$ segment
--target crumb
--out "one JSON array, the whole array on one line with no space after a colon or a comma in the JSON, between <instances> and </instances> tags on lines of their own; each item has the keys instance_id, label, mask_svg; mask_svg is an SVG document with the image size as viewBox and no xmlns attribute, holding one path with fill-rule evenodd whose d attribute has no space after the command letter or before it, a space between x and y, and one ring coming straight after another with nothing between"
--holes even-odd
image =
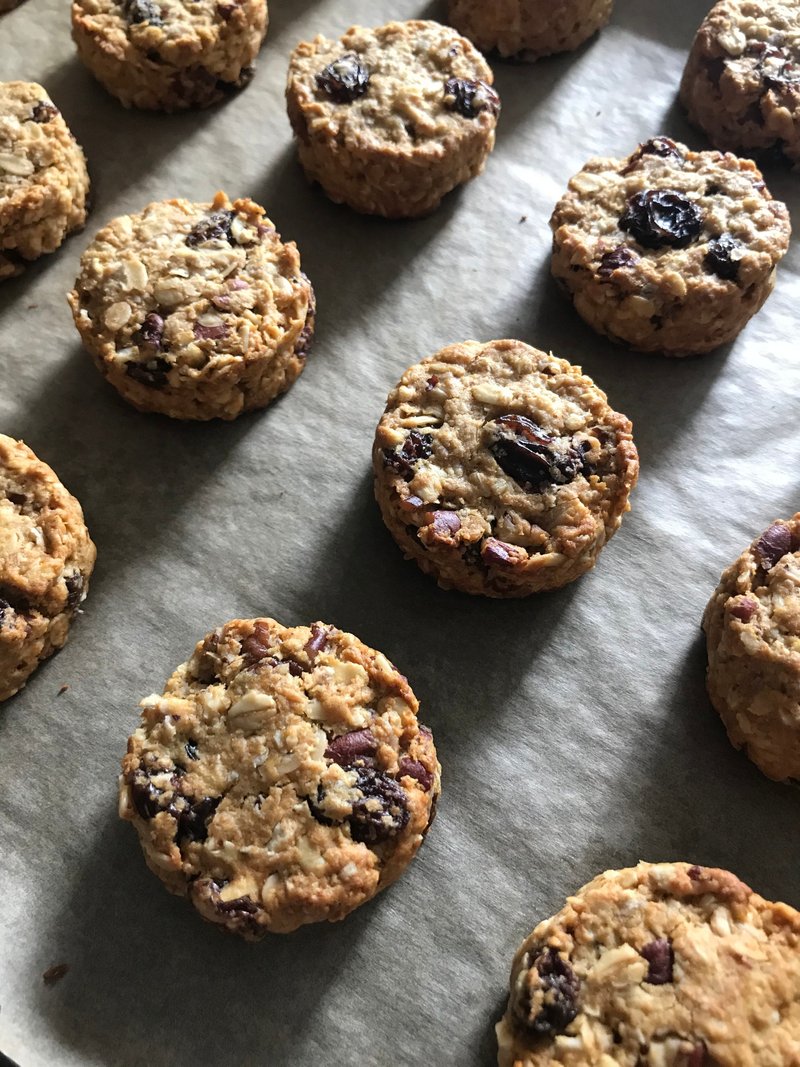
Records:
<instances>
[{"instance_id":1,"label":"crumb","mask_svg":"<svg viewBox=\"0 0 800 1067\"><path fill-rule=\"evenodd\" d=\"M65 976L69 969L69 965L65 963L50 966L43 974L43 980L46 985L53 985L60 981Z\"/></svg>"},{"instance_id":2,"label":"crumb","mask_svg":"<svg viewBox=\"0 0 800 1067\"><path fill-rule=\"evenodd\" d=\"M27 309L29 310L33 310L38 308L38 305L34 303L35 304L31 304L27 305Z\"/></svg>"},{"instance_id":3,"label":"crumb","mask_svg":"<svg viewBox=\"0 0 800 1067\"><path fill-rule=\"evenodd\" d=\"M70 688L68 684L64 684L59 688L57 696L58 695L59 696L64 694Z\"/></svg>"},{"instance_id":4,"label":"crumb","mask_svg":"<svg viewBox=\"0 0 800 1067\"><path fill-rule=\"evenodd\" d=\"M522 215L519 220L520 225L521 224L527 222L527 215Z\"/></svg>"}]
</instances>

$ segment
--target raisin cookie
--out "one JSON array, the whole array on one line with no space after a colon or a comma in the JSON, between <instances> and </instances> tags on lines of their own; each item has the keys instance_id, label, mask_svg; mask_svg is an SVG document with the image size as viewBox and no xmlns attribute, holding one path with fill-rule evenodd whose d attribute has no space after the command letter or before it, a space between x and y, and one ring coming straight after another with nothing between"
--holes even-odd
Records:
<instances>
[{"instance_id":1,"label":"raisin cookie","mask_svg":"<svg viewBox=\"0 0 800 1067\"><path fill-rule=\"evenodd\" d=\"M373 30L355 25L339 41L321 37L299 44L292 54L286 91L288 112L296 139L300 161L309 179L318 182L331 199L364 213L408 219L431 213L450 190L481 173L494 144L500 99L492 87L493 73L475 48L451 29L432 21L393 22Z\"/></svg>"},{"instance_id":2,"label":"raisin cookie","mask_svg":"<svg viewBox=\"0 0 800 1067\"><path fill-rule=\"evenodd\" d=\"M65 644L71 623L87 591L97 552L85 526L81 506L60 482L52 469L38 459L25 444L0 434L0 701L6 700L22 688L39 663Z\"/></svg>"},{"instance_id":3,"label":"raisin cookie","mask_svg":"<svg viewBox=\"0 0 800 1067\"><path fill-rule=\"evenodd\" d=\"M789 1067L800 1064L800 913L785 904L766 901L727 871L678 863L641 864L633 868L604 872L569 898L560 913L540 923L518 950L512 968L508 1009L497 1027L500 1067Z\"/></svg>"},{"instance_id":4,"label":"raisin cookie","mask_svg":"<svg viewBox=\"0 0 800 1067\"><path fill-rule=\"evenodd\" d=\"M796 2L776 2L772 0L721 0L712 9L700 27L689 56L681 84L680 97L692 122L701 127L718 149L743 150L748 155L777 148L794 162L800 161L800 8Z\"/></svg>"},{"instance_id":5,"label":"raisin cookie","mask_svg":"<svg viewBox=\"0 0 800 1067\"><path fill-rule=\"evenodd\" d=\"M680 356L704 353L733 340L763 304L774 286L776 266L788 248L790 225L786 205L773 199L753 162L717 152L695 152L662 136L644 143L626 160L594 158L569 183L569 192L558 202L550 222L553 233L552 273L571 295L578 313L597 331L641 351Z\"/></svg>"},{"instance_id":6,"label":"raisin cookie","mask_svg":"<svg viewBox=\"0 0 800 1067\"><path fill-rule=\"evenodd\" d=\"M100 232L81 258L81 273L68 297L78 331L97 366L122 396L140 410L158 412L180 419L232 419L245 411L263 407L292 384L303 369L313 332L315 308L312 286L302 272L296 245L283 242L261 207L246 198L231 203L222 192L209 205L177 200L152 203L139 215L117 217Z\"/></svg>"},{"instance_id":7,"label":"raisin cookie","mask_svg":"<svg viewBox=\"0 0 800 1067\"><path fill-rule=\"evenodd\" d=\"M386 658L351 635L321 623L291 629L266 618L231 622L204 637L189 661L175 671L163 693L143 700L142 724L129 740L120 781L120 814L137 829L148 865L173 893L187 896L203 917L253 941L270 932L287 933L306 923L339 920L395 880L414 857L432 821L440 787L440 770L431 733L417 722L418 703L406 680Z\"/></svg>"},{"instance_id":8,"label":"raisin cookie","mask_svg":"<svg viewBox=\"0 0 800 1067\"><path fill-rule=\"evenodd\" d=\"M268 16L266 0L72 0L72 32L80 58L105 89L120 100L124 106L171 112L185 108L210 106L249 83L254 72L253 65L267 30Z\"/></svg>"},{"instance_id":9,"label":"raisin cookie","mask_svg":"<svg viewBox=\"0 0 800 1067\"><path fill-rule=\"evenodd\" d=\"M21 272L24 260L33 260L58 248L68 234L84 225L89 181L85 157L58 110L42 87L36 83L18 82L0 83L0 281Z\"/></svg>"},{"instance_id":10,"label":"raisin cookie","mask_svg":"<svg viewBox=\"0 0 800 1067\"><path fill-rule=\"evenodd\" d=\"M444 587L495 597L519 597L564 585L592 568L601 549L619 526L638 475L638 458L628 418L610 409L604 393L577 367L513 339L483 344L473 341L453 345L409 368L388 398L386 410L378 425L373 454L376 496L386 525L403 551Z\"/></svg>"},{"instance_id":11,"label":"raisin cookie","mask_svg":"<svg viewBox=\"0 0 800 1067\"><path fill-rule=\"evenodd\" d=\"M707 685L711 701L721 717L734 747L746 749L747 755L767 776L775 780L800 779L800 512L791 519L773 523L724 573L706 609L703 622L707 637L708 665Z\"/></svg>"},{"instance_id":12,"label":"raisin cookie","mask_svg":"<svg viewBox=\"0 0 800 1067\"><path fill-rule=\"evenodd\" d=\"M448 21L461 33L470 40L483 52L496 51L502 56L531 61L547 55L576 49L606 24L611 15L614 0L449 0Z\"/></svg>"}]
</instances>

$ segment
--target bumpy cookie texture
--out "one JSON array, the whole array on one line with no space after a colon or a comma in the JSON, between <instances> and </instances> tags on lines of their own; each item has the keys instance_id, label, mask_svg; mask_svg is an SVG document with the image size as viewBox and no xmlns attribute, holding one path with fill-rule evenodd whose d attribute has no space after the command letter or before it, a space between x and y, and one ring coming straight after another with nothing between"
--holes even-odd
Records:
<instances>
[{"instance_id":1,"label":"bumpy cookie texture","mask_svg":"<svg viewBox=\"0 0 800 1067\"><path fill-rule=\"evenodd\" d=\"M72 0L72 33L81 59L101 84L127 107L169 111L211 105L248 84L254 74L253 66L267 29L268 17L266 0Z\"/></svg>"},{"instance_id":2,"label":"bumpy cookie texture","mask_svg":"<svg viewBox=\"0 0 800 1067\"><path fill-rule=\"evenodd\" d=\"M162 695L143 700L142 724L130 739L120 782L120 814L134 823L148 864L172 892L188 896L202 916L252 941L270 932L289 932L306 923L341 919L396 879L414 857L432 821L440 788L440 770L431 733L417 722L418 703L407 681L381 653L369 648L353 636L321 623L291 629L265 618L228 623L199 642L191 659L174 673Z\"/></svg>"},{"instance_id":3,"label":"bumpy cookie texture","mask_svg":"<svg viewBox=\"0 0 800 1067\"><path fill-rule=\"evenodd\" d=\"M611 15L614 0L449 0L448 21L483 52L497 52L501 55L531 61L550 54L574 50L606 24Z\"/></svg>"},{"instance_id":4,"label":"bumpy cookie texture","mask_svg":"<svg viewBox=\"0 0 800 1067\"><path fill-rule=\"evenodd\" d=\"M97 552L85 526L80 503L68 493L51 468L39 460L26 445L0 434L0 701L9 698L22 688L39 663L65 644L70 625L87 591Z\"/></svg>"},{"instance_id":5,"label":"bumpy cookie texture","mask_svg":"<svg viewBox=\"0 0 800 1067\"><path fill-rule=\"evenodd\" d=\"M733 746L745 749L750 759L767 775L775 780L800 779L800 512L791 519L774 521L724 573L705 611L703 624L707 636L708 662L707 682L710 699L722 718Z\"/></svg>"},{"instance_id":6,"label":"bumpy cookie texture","mask_svg":"<svg viewBox=\"0 0 800 1067\"><path fill-rule=\"evenodd\" d=\"M800 1063L800 913L784 904L765 901L729 872L681 863L640 864L636 867L602 874L569 898L560 913L538 925L517 952L512 969L508 1010L497 1028L500 1067L789 1067Z\"/></svg>"},{"instance_id":7,"label":"bumpy cookie texture","mask_svg":"<svg viewBox=\"0 0 800 1067\"><path fill-rule=\"evenodd\" d=\"M602 547L619 526L638 475L638 458L629 420L609 407L605 395L578 368L516 340L502 340L483 344L473 341L452 345L409 369L391 394L376 433L373 455L376 496L385 522L403 552L444 587L495 597L518 597L564 585L592 568Z\"/></svg>"},{"instance_id":8,"label":"bumpy cookie texture","mask_svg":"<svg viewBox=\"0 0 800 1067\"><path fill-rule=\"evenodd\" d=\"M83 226L86 218L86 203L89 181L85 158L59 111L41 85L24 82L0 82L0 281L21 272L24 260L33 260L58 248L69 233Z\"/></svg>"},{"instance_id":9,"label":"bumpy cookie texture","mask_svg":"<svg viewBox=\"0 0 800 1067\"><path fill-rule=\"evenodd\" d=\"M800 9L796 2L772 2L768 0L723 0L714 6L700 27L688 59L681 85L680 97L692 121L703 129L717 148L743 151L748 155L774 149L781 151L795 163L800 161Z\"/></svg>"},{"instance_id":10,"label":"bumpy cookie texture","mask_svg":"<svg viewBox=\"0 0 800 1067\"><path fill-rule=\"evenodd\" d=\"M339 41L321 37L299 44L292 54L286 91L287 105L301 163L309 179L318 182L330 198L362 212L394 218L417 217L431 213L450 190L481 173L492 149L500 103L489 66L470 43L450 29L432 21L393 22L373 30L355 25Z\"/></svg>"},{"instance_id":11,"label":"bumpy cookie texture","mask_svg":"<svg viewBox=\"0 0 800 1067\"><path fill-rule=\"evenodd\" d=\"M786 205L773 199L753 162L717 152L695 152L663 136L644 143L627 159L593 159L569 182L569 191L558 203L550 222L553 233L552 273L570 294L580 315L596 330L641 351L677 356L705 353L734 339L773 290L776 266L788 248L790 225Z\"/></svg>"},{"instance_id":12,"label":"bumpy cookie texture","mask_svg":"<svg viewBox=\"0 0 800 1067\"><path fill-rule=\"evenodd\" d=\"M81 272L68 299L85 346L108 381L139 410L156 411L179 419L232 419L247 410L263 407L292 384L304 368L314 328L315 305L312 287L301 269L297 247L283 242L261 207L246 198L231 203L222 192L209 205L177 200L152 203L139 215L117 217L98 234L81 259Z\"/></svg>"}]
</instances>

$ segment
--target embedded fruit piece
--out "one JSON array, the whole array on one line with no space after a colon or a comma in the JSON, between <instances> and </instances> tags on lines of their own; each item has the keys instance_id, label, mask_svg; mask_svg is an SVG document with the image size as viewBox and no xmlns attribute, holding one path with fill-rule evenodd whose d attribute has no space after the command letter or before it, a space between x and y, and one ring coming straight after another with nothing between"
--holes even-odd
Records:
<instances>
[{"instance_id":1,"label":"embedded fruit piece","mask_svg":"<svg viewBox=\"0 0 800 1067\"><path fill-rule=\"evenodd\" d=\"M337 103L349 103L365 94L369 85L370 73L354 52L345 54L324 68L316 77L316 86L326 93L328 97Z\"/></svg>"},{"instance_id":2,"label":"embedded fruit piece","mask_svg":"<svg viewBox=\"0 0 800 1067\"><path fill-rule=\"evenodd\" d=\"M467 118L475 118L485 109L490 110L492 114L498 115L501 109L501 104L499 96L493 88L482 81L474 81L458 78L449 78L445 84L444 91L446 104Z\"/></svg>"},{"instance_id":3,"label":"embedded fruit piece","mask_svg":"<svg viewBox=\"0 0 800 1067\"><path fill-rule=\"evenodd\" d=\"M678 248L686 247L699 236L703 225L703 217L698 207L682 193L671 190L648 190L636 194L630 199L627 207L619 222L620 228L630 233L645 248L673 247Z\"/></svg>"},{"instance_id":4,"label":"embedded fruit piece","mask_svg":"<svg viewBox=\"0 0 800 1067\"><path fill-rule=\"evenodd\" d=\"M583 454L570 444L563 444L525 416L508 414L500 417L488 424L491 439L488 447L503 471L528 490L538 492L550 485L565 485L572 481L583 466Z\"/></svg>"}]
</instances>

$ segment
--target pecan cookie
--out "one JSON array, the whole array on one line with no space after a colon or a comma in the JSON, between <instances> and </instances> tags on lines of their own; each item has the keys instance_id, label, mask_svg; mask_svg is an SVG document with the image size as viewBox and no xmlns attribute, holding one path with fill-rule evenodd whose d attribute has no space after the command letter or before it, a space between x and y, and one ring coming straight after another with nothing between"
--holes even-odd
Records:
<instances>
[{"instance_id":1,"label":"pecan cookie","mask_svg":"<svg viewBox=\"0 0 800 1067\"><path fill-rule=\"evenodd\" d=\"M268 26L267 0L72 0L72 33L81 59L98 81L127 107L168 111L209 106L248 84L253 74L253 66Z\"/></svg>"},{"instance_id":2,"label":"pecan cookie","mask_svg":"<svg viewBox=\"0 0 800 1067\"><path fill-rule=\"evenodd\" d=\"M800 161L800 8L796 2L768 0L721 0L711 10L701 25L690 53L681 84L680 97L692 122L701 127L718 149L743 150L748 155L774 148L780 149L794 162Z\"/></svg>"},{"instance_id":3,"label":"pecan cookie","mask_svg":"<svg viewBox=\"0 0 800 1067\"><path fill-rule=\"evenodd\" d=\"M574 50L606 24L611 15L614 0L449 0L448 21L483 52L496 51L501 55L531 61L550 54Z\"/></svg>"},{"instance_id":4,"label":"pecan cookie","mask_svg":"<svg viewBox=\"0 0 800 1067\"><path fill-rule=\"evenodd\" d=\"M292 628L266 618L231 621L199 642L190 660L175 671L163 693L143 700L142 724L129 740L120 781L120 814L137 829L148 865L174 894L187 895L203 917L253 941L269 932L289 932L306 923L339 920L395 880L414 857L432 821L440 788L440 770L431 733L417 722L418 703L406 680L386 658L351 635L321 623Z\"/></svg>"},{"instance_id":5,"label":"pecan cookie","mask_svg":"<svg viewBox=\"0 0 800 1067\"><path fill-rule=\"evenodd\" d=\"M68 298L81 339L100 370L123 397L140 410L159 412L179 419L233 419L244 411L265 407L276 396L288 388L302 372L313 332L315 307L312 287L302 271L295 243L283 243L261 207L246 198L231 203L222 192L208 205L173 199L148 205L140 215L118 217L100 231L81 259L81 272Z\"/></svg>"},{"instance_id":6,"label":"pecan cookie","mask_svg":"<svg viewBox=\"0 0 800 1067\"><path fill-rule=\"evenodd\" d=\"M644 143L628 159L592 159L569 183L569 192L558 202L550 222L553 233L552 273L570 294L580 315L599 332L639 350L681 356L704 353L733 340L764 303L774 286L776 266L788 248L790 225L786 205L773 199L754 163L729 154L694 151L661 136Z\"/></svg>"},{"instance_id":7,"label":"pecan cookie","mask_svg":"<svg viewBox=\"0 0 800 1067\"><path fill-rule=\"evenodd\" d=\"M24 260L33 260L58 248L69 233L83 226L86 218L86 205L89 183L85 157L58 110L42 87L37 83L17 82L0 83L0 281L21 272Z\"/></svg>"},{"instance_id":8,"label":"pecan cookie","mask_svg":"<svg viewBox=\"0 0 800 1067\"><path fill-rule=\"evenodd\" d=\"M71 622L87 591L97 552L85 526L81 506L59 481L53 470L38 459L26 445L0 434L0 701L5 700L22 688L39 663L65 644Z\"/></svg>"},{"instance_id":9,"label":"pecan cookie","mask_svg":"<svg viewBox=\"0 0 800 1067\"><path fill-rule=\"evenodd\" d=\"M473 341L453 345L409 368L388 398L386 410L378 425L373 452L376 497L386 524L403 552L444 587L495 597L519 597L564 585L592 568L601 549L619 526L638 475L638 458L628 418L610 409L605 395L577 367L513 339L483 344Z\"/></svg>"},{"instance_id":10,"label":"pecan cookie","mask_svg":"<svg viewBox=\"0 0 800 1067\"><path fill-rule=\"evenodd\" d=\"M711 701L723 720L733 746L746 749L747 755L767 776L775 780L800 779L800 512L791 519L775 521L724 573L706 609L703 624L707 636L708 662L707 686Z\"/></svg>"},{"instance_id":11,"label":"pecan cookie","mask_svg":"<svg viewBox=\"0 0 800 1067\"><path fill-rule=\"evenodd\" d=\"M395 218L416 217L431 213L450 190L481 173L493 147L500 104L490 68L468 40L434 21L393 22L373 30L355 25L339 41L321 37L299 44L292 54L286 92L288 112L294 130L300 161L309 179L318 182L331 199L361 212Z\"/></svg>"},{"instance_id":12,"label":"pecan cookie","mask_svg":"<svg viewBox=\"0 0 800 1067\"><path fill-rule=\"evenodd\" d=\"M766 901L727 871L678 863L641 864L633 868L603 873L570 897L560 913L540 923L520 947L512 967L508 1010L497 1028L500 1067L789 1067L800 1063L800 913L785 904Z\"/></svg>"}]
</instances>

